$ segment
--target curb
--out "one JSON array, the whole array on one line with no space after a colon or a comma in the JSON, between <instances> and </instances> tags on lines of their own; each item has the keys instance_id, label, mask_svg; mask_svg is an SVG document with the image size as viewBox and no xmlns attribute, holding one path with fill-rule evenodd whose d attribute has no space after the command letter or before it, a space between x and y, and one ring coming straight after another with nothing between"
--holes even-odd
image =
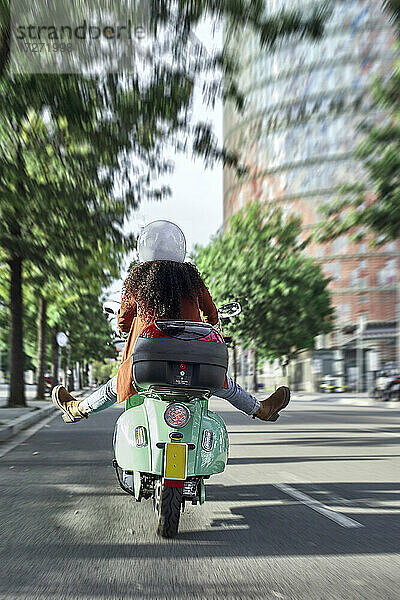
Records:
<instances>
[{"instance_id":1,"label":"curb","mask_svg":"<svg viewBox=\"0 0 400 600\"><path fill-rule=\"evenodd\" d=\"M48 416L56 407L52 406L44 407L29 414L23 415L13 420L11 424L0 426L0 441L5 441L14 435L22 430L27 428L40 420L44 417Z\"/></svg>"},{"instance_id":2,"label":"curb","mask_svg":"<svg viewBox=\"0 0 400 600\"><path fill-rule=\"evenodd\" d=\"M372 407L377 408L400 409L400 401L387 401L383 402L375 400L371 398L364 397L364 398L356 397L352 398L350 397L329 399L329 395L326 399L326 403L334 406L335 404L351 406ZM321 397L316 395L315 397L299 397L294 394L293 397L294 400L302 402L312 402L316 400L322 403L324 402L325 398L321 399Z\"/></svg>"},{"instance_id":3,"label":"curb","mask_svg":"<svg viewBox=\"0 0 400 600\"><path fill-rule=\"evenodd\" d=\"M35 410L28 414L19 417L15 419L9 424L0 426L0 442L6 441L21 431L40 421L43 418L45 418L58 409L49 401L49 406L46 406L38 410ZM88 390L84 390L77 393L75 397L79 397L88 392Z\"/></svg>"},{"instance_id":4,"label":"curb","mask_svg":"<svg viewBox=\"0 0 400 600\"><path fill-rule=\"evenodd\" d=\"M366 407L385 408L400 409L400 403L397 401L389 401L381 402L371 399L355 399L351 402L346 401L346 399L338 400L338 403L345 405L345 404L350 405Z\"/></svg>"}]
</instances>

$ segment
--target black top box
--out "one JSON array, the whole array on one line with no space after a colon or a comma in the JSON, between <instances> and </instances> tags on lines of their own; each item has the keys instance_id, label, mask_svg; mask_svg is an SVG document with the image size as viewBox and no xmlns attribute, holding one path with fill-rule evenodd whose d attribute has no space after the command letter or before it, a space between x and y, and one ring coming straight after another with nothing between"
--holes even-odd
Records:
<instances>
[{"instance_id":1,"label":"black top box","mask_svg":"<svg viewBox=\"0 0 400 600\"><path fill-rule=\"evenodd\" d=\"M176 388L183 390L192 388L206 390L211 392L223 387L228 365L228 351L225 343L195 339L181 339L165 337L157 338L138 337L134 349L132 357L133 384L144 391L156 386ZM208 332L212 329L208 326ZM188 327L185 328L187 334Z\"/></svg>"}]
</instances>

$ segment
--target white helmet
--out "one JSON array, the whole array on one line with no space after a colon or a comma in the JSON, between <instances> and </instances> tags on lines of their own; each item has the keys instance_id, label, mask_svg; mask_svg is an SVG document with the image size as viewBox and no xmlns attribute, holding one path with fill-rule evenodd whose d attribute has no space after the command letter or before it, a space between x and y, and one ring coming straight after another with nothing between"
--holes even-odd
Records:
<instances>
[{"instance_id":1,"label":"white helmet","mask_svg":"<svg viewBox=\"0 0 400 600\"><path fill-rule=\"evenodd\" d=\"M137 246L139 262L141 263L149 261L166 260L183 263L185 259L186 251L186 242L184 234L178 226L171 222L163 220L159 220L146 225L142 230L138 238Z\"/></svg>"}]
</instances>

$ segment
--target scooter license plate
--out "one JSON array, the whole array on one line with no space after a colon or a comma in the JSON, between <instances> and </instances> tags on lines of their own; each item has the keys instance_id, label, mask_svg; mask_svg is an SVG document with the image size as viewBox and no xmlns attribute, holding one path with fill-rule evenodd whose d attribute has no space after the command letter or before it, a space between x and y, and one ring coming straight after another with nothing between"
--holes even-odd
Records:
<instances>
[{"instance_id":1,"label":"scooter license plate","mask_svg":"<svg viewBox=\"0 0 400 600\"><path fill-rule=\"evenodd\" d=\"M165 447L165 453L164 476L166 479L179 480L183 480L186 478L187 460L187 445L181 443L177 444L173 443L167 443Z\"/></svg>"}]
</instances>

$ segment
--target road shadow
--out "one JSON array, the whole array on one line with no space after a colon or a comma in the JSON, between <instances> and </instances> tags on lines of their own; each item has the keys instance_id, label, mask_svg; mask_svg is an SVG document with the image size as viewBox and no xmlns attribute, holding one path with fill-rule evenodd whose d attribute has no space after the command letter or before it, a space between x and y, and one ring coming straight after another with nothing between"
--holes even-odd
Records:
<instances>
[{"instance_id":1,"label":"road shadow","mask_svg":"<svg viewBox=\"0 0 400 600\"><path fill-rule=\"evenodd\" d=\"M139 585L139 581L150 582L145 572L149 564L153 570L167 560L171 569L163 569L163 586L186 585L184 593L188 593L187 581L178 583L174 574L178 564L197 565L199 559L221 559L330 556L379 555L397 554L399 549L400 521L400 485L392 483L338 483L332 484L295 484L295 488L330 506L337 504L336 494L343 496L356 507L366 509L362 514L354 514L344 506L339 510L360 522L364 527L356 529L346 529L298 502L271 484L235 485L207 484L207 504L203 507L193 507L181 516L181 531L175 540L163 540L155 536L151 502L146 503L146 511L141 504L141 519L145 516L149 534L145 537L127 533L114 541L112 528L108 537L109 541L88 543L76 536L64 536L59 542L39 534L37 543L28 543L22 535L7 547L0 564L0 594L10 592L6 582L12 582L13 599L26 598L26 590L33 590L36 598L86 598L90 592L90 598L154 598L154 588ZM120 518L134 517L136 505L128 497L125 504L121 503ZM24 519L33 517L35 505L25 506ZM191 581L194 596L202 590Z\"/></svg>"},{"instance_id":2,"label":"road shadow","mask_svg":"<svg viewBox=\"0 0 400 600\"><path fill-rule=\"evenodd\" d=\"M286 435L290 436L302 434L306 434L310 435L314 433L328 434L340 434L342 435L346 434L363 435L381 433L392 433L400 435L400 426L394 427L385 426L375 430L344 427L340 428L329 427L327 422L323 428L314 428L310 426L309 428L300 429L296 426L293 426L292 429L288 429L276 428L275 430L261 431L250 431L246 432L240 431L229 431L229 435L247 435L253 433L260 435L264 433L266 437L273 435L275 436ZM231 445L248 445L248 442L231 442ZM254 442L254 444L260 444L263 442Z\"/></svg>"},{"instance_id":3,"label":"road shadow","mask_svg":"<svg viewBox=\"0 0 400 600\"><path fill-rule=\"evenodd\" d=\"M249 569L260 569L260 582L267 591L277 576L275 556L290 569L296 562L290 558L319 557L299 565L307 572L322 556L333 561L343 556L352 569L353 558L369 556L371 564L398 554L400 534L400 486L393 482L288 484L361 523L364 527L357 529L346 529L290 497L272 484L229 485L207 482L207 501L204 506L191 507L182 515L180 533L174 541L162 540L155 535L155 520L150 500L136 505L129 496L120 493L112 468L104 469L111 459L111 428L102 414L83 428L68 429L68 438L60 436L61 427L46 430L42 446L35 437L5 457L0 466L6 475L2 489L2 556L0 562L0 596L15 600L63 598L67 600L117 598L138 598L191 597L198 598L215 597L207 586L207 560L218 577L223 568L231 569L231 575L222 574L218 597L230 597L224 581L230 577L241 586L243 568L247 569L243 586L235 597L249 598L247 586ZM387 458L386 454L378 457L363 456L295 457L299 461L340 461L340 473L345 460L373 460ZM283 433L261 422L256 434ZM241 464L249 464L256 459L237 457L230 461L245 460ZM195 575L204 567L203 580ZM267 464L277 457L260 459ZM52 446L61 439L63 446ZM238 414L238 422L243 423L243 416ZM279 462L294 460L286 457ZM363 512L353 513L354 507Z\"/></svg>"},{"instance_id":4,"label":"road shadow","mask_svg":"<svg viewBox=\"0 0 400 600\"><path fill-rule=\"evenodd\" d=\"M326 409L317 408L305 411L299 410L292 410L289 408L281 413L281 418L275 423L265 424L267 423L254 418L251 422L251 429L248 433L258 434L258 429L263 428L265 432L279 432L280 426L285 426L296 427L297 423L304 429L308 423L311 426L317 424L328 426L330 422L336 427L342 425L375 425L381 421L396 420L400 418L400 409L375 409L371 412L370 407L359 407L349 410L342 405L339 405L336 411L332 408ZM239 412L225 411L218 411L218 413L231 428L238 426L244 427L249 417ZM285 417L290 415L290 420L285 424ZM242 429L231 433L244 433Z\"/></svg>"},{"instance_id":5,"label":"road shadow","mask_svg":"<svg viewBox=\"0 0 400 600\"><path fill-rule=\"evenodd\" d=\"M232 457L228 459L228 465L264 464L274 464L297 463L332 462L330 461L339 462L381 460L385 460L388 458L392 458L399 455L358 456L351 455L349 456L330 456L322 456L318 457L312 456L292 456L274 457L270 456L264 457Z\"/></svg>"},{"instance_id":6,"label":"road shadow","mask_svg":"<svg viewBox=\"0 0 400 600\"><path fill-rule=\"evenodd\" d=\"M173 542L155 538L153 543L136 542L133 538L129 543L88 544L72 543L70 548L64 544L46 543L45 539L37 546L30 544L18 544L14 546L20 561L30 558L42 559L46 557L59 558L73 554L75 560L120 559L137 556L145 557L169 557L180 558L194 554L198 557L219 556L241 557L246 556L280 556L334 554L365 554L398 553L400 528L400 484L390 483L336 483L313 484L289 483L292 487L360 522L365 527L358 529L347 529L319 514L286 494L272 484L234 485L207 484L207 503L210 526L202 521L202 507L193 507L181 517L182 530ZM210 542L196 547L195 552L180 542L189 540L195 542ZM134 511L136 505L129 496L125 496L130 512ZM187 530L191 520L198 525L204 524L204 528ZM145 503L149 516L153 519L151 501ZM361 514L353 514L352 508L365 509ZM348 502L349 508L343 505L343 499ZM26 511L29 515L29 505Z\"/></svg>"}]
</instances>

